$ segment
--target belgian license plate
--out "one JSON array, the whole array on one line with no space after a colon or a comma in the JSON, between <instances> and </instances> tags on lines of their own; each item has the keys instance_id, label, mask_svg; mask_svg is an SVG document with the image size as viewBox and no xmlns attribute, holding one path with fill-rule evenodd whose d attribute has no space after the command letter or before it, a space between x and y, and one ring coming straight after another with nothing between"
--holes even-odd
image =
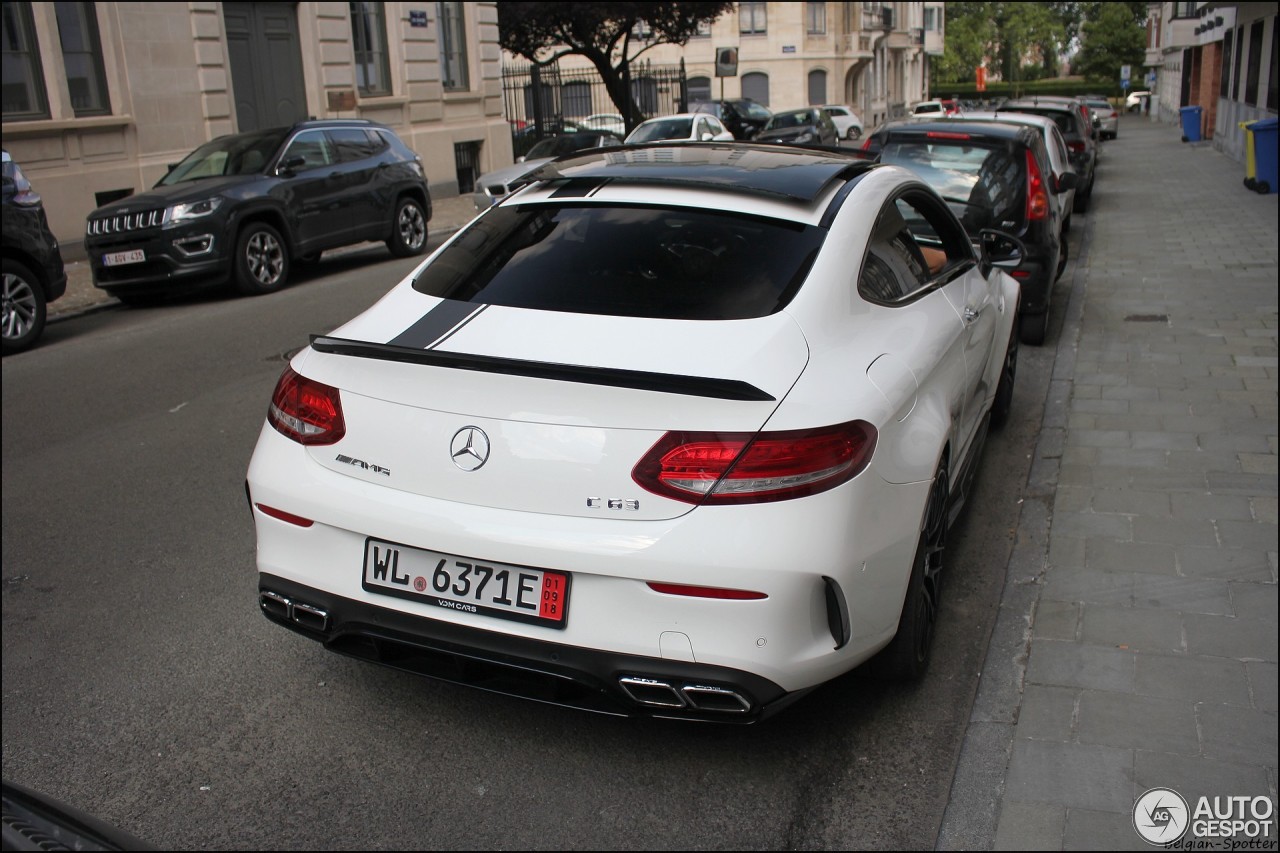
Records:
<instances>
[{"instance_id":1,"label":"belgian license plate","mask_svg":"<svg viewBox=\"0 0 1280 853\"><path fill-rule=\"evenodd\" d=\"M369 538L366 542L362 586L366 591L394 596L460 612L480 614L557 628L565 627L571 575L566 573L471 559Z\"/></svg>"},{"instance_id":2,"label":"belgian license plate","mask_svg":"<svg viewBox=\"0 0 1280 853\"><path fill-rule=\"evenodd\" d=\"M104 266L116 266L144 262L146 259L144 250L131 250L129 251L105 254L103 257L103 262Z\"/></svg>"}]
</instances>

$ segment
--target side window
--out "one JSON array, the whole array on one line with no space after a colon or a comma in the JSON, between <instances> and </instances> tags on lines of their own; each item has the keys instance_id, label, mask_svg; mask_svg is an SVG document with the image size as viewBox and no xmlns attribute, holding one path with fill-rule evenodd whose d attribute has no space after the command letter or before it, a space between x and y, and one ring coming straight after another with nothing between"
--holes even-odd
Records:
<instances>
[{"instance_id":1,"label":"side window","mask_svg":"<svg viewBox=\"0 0 1280 853\"><path fill-rule=\"evenodd\" d=\"M338 162L345 163L370 158L375 152L366 132L360 128L343 128L328 131L328 135Z\"/></svg>"},{"instance_id":2,"label":"side window","mask_svg":"<svg viewBox=\"0 0 1280 853\"><path fill-rule=\"evenodd\" d=\"M963 229L946 207L924 193L908 192L885 206L875 224L858 282L859 294L876 303L895 303L909 301L924 293L935 282L945 282L974 260L972 247Z\"/></svg>"},{"instance_id":3,"label":"side window","mask_svg":"<svg viewBox=\"0 0 1280 853\"><path fill-rule=\"evenodd\" d=\"M299 133L290 144L283 158L284 163L295 157L303 157L304 163L297 170L302 171L330 165L335 161L330 145L324 132L316 130Z\"/></svg>"}]
</instances>

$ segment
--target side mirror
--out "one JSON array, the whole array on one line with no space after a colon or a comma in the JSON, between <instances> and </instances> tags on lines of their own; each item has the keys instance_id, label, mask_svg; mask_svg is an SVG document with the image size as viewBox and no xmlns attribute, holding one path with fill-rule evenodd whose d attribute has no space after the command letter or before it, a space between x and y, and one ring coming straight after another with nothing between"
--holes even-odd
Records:
<instances>
[{"instance_id":1,"label":"side mirror","mask_svg":"<svg viewBox=\"0 0 1280 853\"><path fill-rule=\"evenodd\" d=\"M1058 176L1056 184L1056 193L1062 193L1074 189L1078 186L1078 176L1075 172L1069 171Z\"/></svg>"},{"instance_id":2,"label":"side mirror","mask_svg":"<svg viewBox=\"0 0 1280 853\"><path fill-rule=\"evenodd\" d=\"M294 156L288 158L282 162L277 171L281 174L293 174L296 169L305 165L305 158L301 156Z\"/></svg>"},{"instance_id":3,"label":"side mirror","mask_svg":"<svg viewBox=\"0 0 1280 853\"><path fill-rule=\"evenodd\" d=\"M525 162L526 158L525 154L520 156L516 158L516 162L519 163Z\"/></svg>"},{"instance_id":4,"label":"side mirror","mask_svg":"<svg viewBox=\"0 0 1280 853\"><path fill-rule=\"evenodd\" d=\"M1028 254L1025 246L1019 239L1008 233L994 229L983 229L979 232L980 254L980 266L984 277L989 275L993 267L1012 269L1018 267Z\"/></svg>"},{"instance_id":5,"label":"side mirror","mask_svg":"<svg viewBox=\"0 0 1280 853\"><path fill-rule=\"evenodd\" d=\"M699 137L700 141L705 142L711 141L714 139L714 135L709 132L705 131Z\"/></svg>"}]
</instances>

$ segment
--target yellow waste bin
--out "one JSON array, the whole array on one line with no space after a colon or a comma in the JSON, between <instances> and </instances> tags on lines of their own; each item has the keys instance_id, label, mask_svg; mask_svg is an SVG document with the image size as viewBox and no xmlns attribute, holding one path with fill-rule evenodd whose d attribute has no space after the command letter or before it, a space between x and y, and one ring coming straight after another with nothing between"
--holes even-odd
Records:
<instances>
[{"instance_id":1,"label":"yellow waste bin","mask_svg":"<svg viewBox=\"0 0 1280 853\"><path fill-rule=\"evenodd\" d=\"M1253 121L1238 122L1239 128L1245 131L1246 141L1246 175L1243 182L1245 187L1252 190L1257 180L1255 139L1252 130Z\"/></svg>"}]
</instances>

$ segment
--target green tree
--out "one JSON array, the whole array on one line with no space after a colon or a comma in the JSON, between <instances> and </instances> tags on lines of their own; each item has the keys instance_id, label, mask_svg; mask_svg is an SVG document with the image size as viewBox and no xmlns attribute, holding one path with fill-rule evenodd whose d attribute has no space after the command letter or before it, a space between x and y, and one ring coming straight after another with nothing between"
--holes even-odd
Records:
<instances>
[{"instance_id":1,"label":"green tree","mask_svg":"<svg viewBox=\"0 0 1280 853\"><path fill-rule=\"evenodd\" d=\"M946 4L946 33L944 53L932 66L935 81L972 82L977 67L985 62L992 75L1013 83L1057 73L1058 55L1066 49L1076 34L1082 3L976 2L950 3ZM1043 70L1031 71L1025 63L1030 58Z\"/></svg>"},{"instance_id":2,"label":"green tree","mask_svg":"<svg viewBox=\"0 0 1280 853\"><path fill-rule=\"evenodd\" d=\"M1125 3L1096 3L1091 5L1088 18L1081 28L1082 47L1072 63L1075 73L1083 75L1087 80L1114 83L1118 81L1121 65L1141 67L1145 54L1146 34L1140 22L1145 19L1145 4ZM1136 6L1142 6L1140 18Z\"/></svg>"},{"instance_id":3,"label":"green tree","mask_svg":"<svg viewBox=\"0 0 1280 853\"><path fill-rule=\"evenodd\" d=\"M629 66L639 55L660 44L685 45L702 25L710 23L735 6L734 2L513 2L498 2L499 41L502 48L538 64L549 64L565 55L580 55L588 59L598 71L611 99L625 118L629 130L644 117L627 84ZM644 38L635 36L641 21L644 25Z\"/></svg>"}]
</instances>

